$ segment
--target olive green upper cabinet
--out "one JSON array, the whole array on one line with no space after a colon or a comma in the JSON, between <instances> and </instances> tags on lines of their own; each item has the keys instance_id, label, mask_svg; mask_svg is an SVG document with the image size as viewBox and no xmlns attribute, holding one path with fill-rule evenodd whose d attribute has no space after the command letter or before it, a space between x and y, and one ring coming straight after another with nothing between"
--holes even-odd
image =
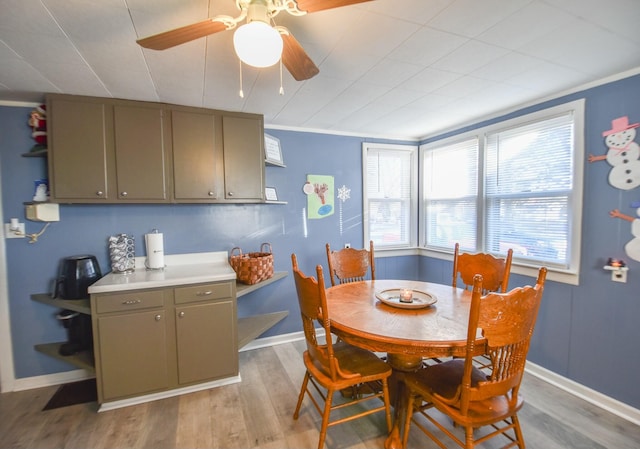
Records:
<instances>
[{"instance_id":1,"label":"olive green upper cabinet","mask_svg":"<svg viewBox=\"0 0 640 449\"><path fill-rule=\"evenodd\" d=\"M112 155L110 151L113 147L113 136L110 131L113 126L111 107L99 99L86 98L81 101L72 97L56 95L50 95L48 99L47 109L48 113L48 130L50 195L52 200L63 202L105 202L115 198L115 192L110 190L112 180L108 180L108 174L114 171Z\"/></svg>"},{"instance_id":2,"label":"olive green upper cabinet","mask_svg":"<svg viewBox=\"0 0 640 449\"><path fill-rule=\"evenodd\" d=\"M167 151L165 145L171 135L164 123L165 107L160 104L58 94L52 94L47 97L48 106L49 162L50 193L52 201L75 203L169 202L169 189L167 185Z\"/></svg>"},{"instance_id":3,"label":"olive green upper cabinet","mask_svg":"<svg viewBox=\"0 0 640 449\"><path fill-rule=\"evenodd\" d=\"M226 113L222 118L223 135L225 199L229 202L263 202L265 193L264 170L264 133L263 116L251 114L234 115Z\"/></svg>"},{"instance_id":4,"label":"olive green upper cabinet","mask_svg":"<svg viewBox=\"0 0 640 449\"><path fill-rule=\"evenodd\" d=\"M52 201L67 203L256 203L264 202L264 127L262 115L222 111L158 103L56 94L47 95L49 128L49 176Z\"/></svg>"},{"instance_id":5,"label":"olive green upper cabinet","mask_svg":"<svg viewBox=\"0 0 640 449\"><path fill-rule=\"evenodd\" d=\"M168 158L164 143L169 141L170 131L164 120L165 109L162 105L151 103L127 102L114 104L114 128L116 171L118 201L123 202L169 202L169 191L167 183L171 181L166 175Z\"/></svg>"},{"instance_id":6,"label":"olive green upper cabinet","mask_svg":"<svg viewBox=\"0 0 640 449\"><path fill-rule=\"evenodd\" d=\"M219 118L214 111L207 110L179 109L174 108L171 110L172 130L173 164L174 197L177 202L207 202L218 199L220 189L218 180L221 176L218 169L221 164L218 160L221 156L221 151L217 151L216 134L216 122Z\"/></svg>"}]
</instances>

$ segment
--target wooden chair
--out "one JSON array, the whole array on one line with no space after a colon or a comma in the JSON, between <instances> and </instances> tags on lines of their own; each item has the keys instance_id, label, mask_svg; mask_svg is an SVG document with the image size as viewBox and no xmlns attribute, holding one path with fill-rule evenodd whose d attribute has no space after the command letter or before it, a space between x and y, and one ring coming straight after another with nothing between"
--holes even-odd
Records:
<instances>
[{"instance_id":1,"label":"wooden chair","mask_svg":"<svg viewBox=\"0 0 640 449\"><path fill-rule=\"evenodd\" d=\"M463 283L463 288L468 289L472 287L475 275L480 273L483 277L483 294L490 292L501 292L503 293L507 291L510 274L513 252L511 248L508 250L506 258L499 258L487 253L479 253L475 254L467 253L460 253L459 248L459 243L456 242L454 252L452 286L457 287L459 276Z\"/></svg>"},{"instance_id":2,"label":"wooden chair","mask_svg":"<svg viewBox=\"0 0 640 449\"><path fill-rule=\"evenodd\" d=\"M404 380L409 395L408 402L409 406L404 428L403 447L406 447L410 426L412 422L439 445L443 449L449 448L429 430L422 420L418 421L413 415L419 413L460 446L466 449L473 448L487 440L501 434L511 441L504 448L517 446L524 449L525 445L517 414L525 401L519 392L530 342L543 292L547 270L543 267L539 271L536 285L516 288L507 293L492 293L482 296L483 282L481 274L474 277L465 358L452 360L427 367L406 375ZM489 375L473 366L473 356L477 352L476 341L478 328L486 342L486 350L492 355ZM438 420L436 415L428 412L433 408L452 419L455 426L464 427L464 442L454 434L451 428ZM486 426L491 426L489 433L479 431Z\"/></svg>"},{"instance_id":3,"label":"wooden chair","mask_svg":"<svg viewBox=\"0 0 640 449\"><path fill-rule=\"evenodd\" d=\"M482 294L486 294L490 292L501 292L503 293L507 291L513 254L513 249L509 249L505 258L499 258L487 253L460 253L459 244L455 243L454 254L452 286L458 287L458 277L462 281L464 289L468 290L472 288L475 274L479 274L483 276L483 289ZM480 355L475 357L476 366L480 368L487 368L491 363L488 355ZM440 363L442 359L432 359L436 362Z\"/></svg>"},{"instance_id":4,"label":"wooden chair","mask_svg":"<svg viewBox=\"0 0 640 449\"><path fill-rule=\"evenodd\" d=\"M363 249L346 248L335 251L331 250L329 243L326 244L326 248L330 278L332 286L336 286L336 279L339 284L365 280L367 272L370 268L371 280L375 280L374 248L373 241L370 241L369 250Z\"/></svg>"},{"instance_id":5,"label":"wooden chair","mask_svg":"<svg viewBox=\"0 0 640 449\"><path fill-rule=\"evenodd\" d=\"M306 392L317 411L322 415L322 423L319 438L318 449L323 448L328 427L372 414L379 411L385 411L388 431L391 431L391 420L388 379L392 372L391 367L370 351L355 347L344 342L332 343L330 336L330 322L325 293L325 287L322 269L320 265L316 267L318 279L305 276L298 268L296 256L292 253L293 274L297 292L307 349L303 354L303 358L306 370L293 418L297 419ZM379 381L382 385L382 391L333 405L333 397L335 393L358 384ZM367 407L360 405L351 410L357 410L351 415L343 414L337 419L330 421L330 415L333 410L346 408L380 397L385 403L379 406ZM324 344L320 341L315 326L316 322L320 324L325 335ZM321 408L312 392L311 384L324 402L325 407Z\"/></svg>"}]
</instances>

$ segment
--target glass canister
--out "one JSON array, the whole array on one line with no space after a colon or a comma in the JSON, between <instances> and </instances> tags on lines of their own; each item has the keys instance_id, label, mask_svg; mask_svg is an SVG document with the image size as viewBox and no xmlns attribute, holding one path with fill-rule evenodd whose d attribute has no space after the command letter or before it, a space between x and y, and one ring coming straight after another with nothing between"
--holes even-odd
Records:
<instances>
[{"instance_id":1,"label":"glass canister","mask_svg":"<svg viewBox=\"0 0 640 449\"><path fill-rule=\"evenodd\" d=\"M117 234L119 235L109 237L109 249L112 271L116 273L120 273L124 274L133 272L135 269L135 240L132 235L124 234Z\"/></svg>"}]
</instances>

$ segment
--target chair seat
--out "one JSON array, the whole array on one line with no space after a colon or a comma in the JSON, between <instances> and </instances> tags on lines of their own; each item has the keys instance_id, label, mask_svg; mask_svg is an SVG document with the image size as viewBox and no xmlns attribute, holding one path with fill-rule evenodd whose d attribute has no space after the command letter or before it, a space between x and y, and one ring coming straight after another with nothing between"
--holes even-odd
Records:
<instances>
[{"instance_id":1,"label":"chair seat","mask_svg":"<svg viewBox=\"0 0 640 449\"><path fill-rule=\"evenodd\" d=\"M392 374L392 368L384 361L371 352L351 345L341 341L333 345L335 357L338 361L340 368L343 372L357 374L361 383L377 380L388 377ZM331 380L330 376L317 364L312 359L306 350L303 355L303 359L307 369L310 371L314 378L324 386L331 384L338 389L346 388L353 385L353 379L347 378L337 383Z\"/></svg>"},{"instance_id":2,"label":"chair seat","mask_svg":"<svg viewBox=\"0 0 640 449\"><path fill-rule=\"evenodd\" d=\"M494 396L485 400L471 401L468 413L465 417L459 412L457 394L462 380L465 362L463 358L449 361L423 368L416 372L407 374L404 381L409 388L424 397L435 399L434 404L440 411L450 416L459 424L463 426L480 427L510 417L521 408L524 403L523 398L519 393L515 407L509 407L510 396ZM474 366L471 375L471 388L477 387L479 383L487 380L487 375Z\"/></svg>"}]
</instances>

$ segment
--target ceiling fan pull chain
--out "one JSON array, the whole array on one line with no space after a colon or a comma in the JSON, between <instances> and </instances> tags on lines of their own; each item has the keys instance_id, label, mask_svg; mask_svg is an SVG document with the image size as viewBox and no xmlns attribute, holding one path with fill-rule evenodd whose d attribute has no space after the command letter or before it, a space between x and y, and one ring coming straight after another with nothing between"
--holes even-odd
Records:
<instances>
[{"instance_id":1,"label":"ceiling fan pull chain","mask_svg":"<svg viewBox=\"0 0 640 449\"><path fill-rule=\"evenodd\" d=\"M243 61L239 60L239 75L240 87L239 94L240 98L244 98L243 88L242 81L242 62Z\"/></svg>"},{"instance_id":2,"label":"ceiling fan pull chain","mask_svg":"<svg viewBox=\"0 0 640 449\"><path fill-rule=\"evenodd\" d=\"M279 93L280 95L284 95L283 83L282 66L282 58L280 58L280 86Z\"/></svg>"}]
</instances>

